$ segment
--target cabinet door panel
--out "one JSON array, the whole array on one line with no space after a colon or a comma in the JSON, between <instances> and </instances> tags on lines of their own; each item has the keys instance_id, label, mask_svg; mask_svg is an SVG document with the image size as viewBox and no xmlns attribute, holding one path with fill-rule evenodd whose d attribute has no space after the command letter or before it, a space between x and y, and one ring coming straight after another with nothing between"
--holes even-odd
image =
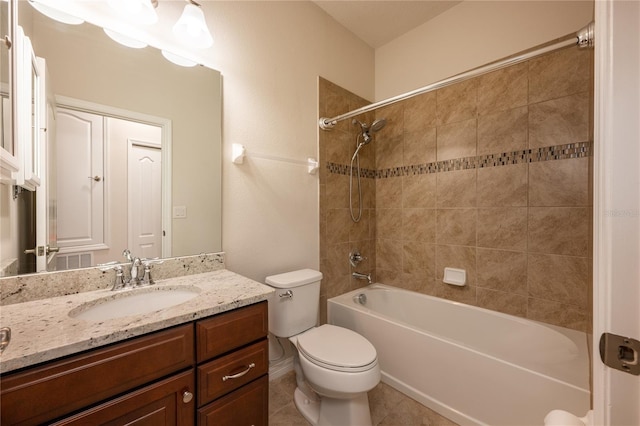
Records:
<instances>
[{"instance_id":1,"label":"cabinet door panel","mask_svg":"<svg viewBox=\"0 0 640 426\"><path fill-rule=\"evenodd\" d=\"M268 426L268 376L263 376L255 381L208 405L198 411L198 425L201 426Z\"/></svg>"},{"instance_id":2,"label":"cabinet door panel","mask_svg":"<svg viewBox=\"0 0 640 426\"><path fill-rule=\"evenodd\" d=\"M268 334L267 302L265 301L209 318L196 323L197 342L197 361L202 362L262 338Z\"/></svg>"},{"instance_id":3,"label":"cabinet door panel","mask_svg":"<svg viewBox=\"0 0 640 426\"><path fill-rule=\"evenodd\" d=\"M202 365L198 366L198 406L201 406L242 386L263 375L268 373L268 341L264 338L262 341Z\"/></svg>"},{"instance_id":4,"label":"cabinet door panel","mask_svg":"<svg viewBox=\"0 0 640 426\"><path fill-rule=\"evenodd\" d=\"M127 391L133 388L194 365L193 345L194 334L192 323L144 336L128 341L49 363L42 366L2 377L1 395L2 407L0 418L0 424L35 424L45 422Z\"/></svg>"},{"instance_id":5,"label":"cabinet door panel","mask_svg":"<svg viewBox=\"0 0 640 426\"><path fill-rule=\"evenodd\" d=\"M192 370L190 370L123 396L53 424L57 426L62 425L68 426L95 425L99 424L107 426L126 425L146 426L177 425L184 426L193 425L194 421L193 415L195 407L193 398L188 402L183 402L183 393L188 392L194 393L194 379Z\"/></svg>"}]
</instances>

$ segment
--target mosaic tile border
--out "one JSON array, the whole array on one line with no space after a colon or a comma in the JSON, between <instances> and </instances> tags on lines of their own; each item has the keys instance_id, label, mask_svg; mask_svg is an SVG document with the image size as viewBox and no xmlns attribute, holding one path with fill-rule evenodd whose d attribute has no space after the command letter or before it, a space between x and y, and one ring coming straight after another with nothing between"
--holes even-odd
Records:
<instances>
[{"instance_id":1,"label":"mosaic tile border","mask_svg":"<svg viewBox=\"0 0 640 426\"><path fill-rule=\"evenodd\" d=\"M580 158L592 156L594 144L590 141L570 144L566 144L501 153L459 158L449 160L377 170L361 169L361 177L366 178L377 179L434 173L452 171L474 169L546 161ZM328 172L336 174L349 175L349 166L328 162L327 166Z\"/></svg>"}]
</instances>

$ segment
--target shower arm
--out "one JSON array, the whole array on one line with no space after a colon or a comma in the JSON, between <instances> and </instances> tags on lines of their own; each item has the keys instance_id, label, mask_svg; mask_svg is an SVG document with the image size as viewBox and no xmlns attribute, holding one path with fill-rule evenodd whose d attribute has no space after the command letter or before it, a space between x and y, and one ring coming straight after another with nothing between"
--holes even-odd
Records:
<instances>
[{"instance_id":1,"label":"shower arm","mask_svg":"<svg viewBox=\"0 0 640 426\"><path fill-rule=\"evenodd\" d=\"M331 118L321 117L318 122L319 126L322 130L332 130L338 122L383 107L426 93L494 71L511 66L538 56L563 48L576 45L581 48L588 48L593 47L594 41L594 23L591 22L576 33L572 33L553 42L542 46L536 49L532 49L488 64L423 87L414 90L403 94L380 101Z\"/></svg>"}]
</instances>

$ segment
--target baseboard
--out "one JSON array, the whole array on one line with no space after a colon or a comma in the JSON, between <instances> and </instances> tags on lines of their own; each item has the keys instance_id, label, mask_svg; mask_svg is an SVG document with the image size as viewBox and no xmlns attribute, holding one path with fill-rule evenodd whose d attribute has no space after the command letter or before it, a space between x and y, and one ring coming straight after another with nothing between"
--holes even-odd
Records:
<instances>
[{"instance_id":1,"label":"baseboard","mask_svg":"<svg viewBox=\"0 0 640 426\"><path fill-rule=\"evenodd\" d=\"M293 370L293 357L289 357L284 359L283 359L273 363L270 363L269 370L269 380L275 380L281 377L287 373Z\"/></svg>"}]
</instances>

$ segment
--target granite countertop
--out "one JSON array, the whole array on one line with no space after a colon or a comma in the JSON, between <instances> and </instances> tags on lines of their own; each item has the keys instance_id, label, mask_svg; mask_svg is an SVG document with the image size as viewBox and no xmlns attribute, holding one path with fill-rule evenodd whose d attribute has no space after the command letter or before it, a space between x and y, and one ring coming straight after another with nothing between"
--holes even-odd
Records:
<instances>
[{"instance_id":1,"label":"granite countertop","mask_svg":"<svg viewBox=\"0 0 640 426\"><path fill-rule=\"evenodd\" d=\"M4 306L0 307L0 326L11 328L11 342L0 356L0 374L101 346L213 315L265 300L273 292L272 288L224 269L216 271L156 281L154 285L140 289L123 291L152 291L178 286L196 287L199 295L183 303L162 310L149 313L96 321L84 320L70 317L69 312L76 307L118 293L104 289Z\"/></svg>"}]
</instances>

